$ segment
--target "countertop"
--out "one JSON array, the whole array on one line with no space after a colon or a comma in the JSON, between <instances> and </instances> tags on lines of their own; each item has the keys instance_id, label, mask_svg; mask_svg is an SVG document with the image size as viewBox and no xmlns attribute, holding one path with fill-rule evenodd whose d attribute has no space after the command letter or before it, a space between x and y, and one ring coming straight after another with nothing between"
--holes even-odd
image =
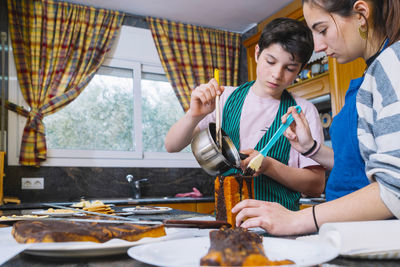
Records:
<instances>
[{"instance_id":1,"label":"countertop","mask_svg":"<svg viewBox=\"0 0 400 267\"><path fill-rule=\"evenodd\" d=\"M130 198L119 198L99 199L95 200L100 200L106 204L125 205L141 205L145 204L168 203L193 203L210 202L214 202L214 197L201 197L197 198L185 197L147 197L138 199ZM0 205L0 210L10 210L27 209L44 208L49 208L43 204L51 204L55 205L68 206L74 203L79 202L79 200L72 202L50 202L46 203L38 202L27 203L15 204L10 204ZM96 199L84 199L87 200L94 200Z\"/></svg>"},{"instance_id":2,"label":"countertop","mask_svg":"<svg viewBox=\"0 0 400 267\"><path fill-rule=\"evenodd\" d=\"M152 265L142 263L131 258L127 254L123 254L114 256L99 257L79 258L53 258L40 256L33 256L21 253L1 265L7 267L30 266L34 267L43 266L82 267L90 266L91 267L103 267L107 266L120 267L132 266L143 267L148 267ZM320 266L332 267L357 266L381 266L385 267L398 266L400 265L400 260L358 260L339 257L329 262L321 265ZM152 220L163 219L183 219L201 216L209 216L211 215L179 210L174 209L165 214L153 215L141 215L141 219L148 219ZM3 213L10 214L28 214L33 210L25 209L10 210L12 209L3 211ZM115 207L116 209L123 209L120 207ZM292 239L295 237L286 237Z\"/></svg>"},{"instance_id":3,"label":"countertop","mask_svg":"<svg viewBox=\"0 0 400 267\"><path fill-rule=\"evenodd\" d=\"M170 203L195 203L210 202L214 202L214 196L209 196L205 197L194 198L188 197L147 197L138 199L128 198L119 198L97 199L106 204L125 205L135 205L152 204L161 203L165 204ZM0 210L9 210L26 209L49 208L43 204L51 204L55 205L68 206L79 201L79 200L72 202L50 202L46 203L36 202L30 202L18 204L10 204L0 205ZM325 198L301 198L299 202L303 204L313 205L325 202ZM93 199L85 199L88 200L95 200Z\"/></svg>"}]
</instances>

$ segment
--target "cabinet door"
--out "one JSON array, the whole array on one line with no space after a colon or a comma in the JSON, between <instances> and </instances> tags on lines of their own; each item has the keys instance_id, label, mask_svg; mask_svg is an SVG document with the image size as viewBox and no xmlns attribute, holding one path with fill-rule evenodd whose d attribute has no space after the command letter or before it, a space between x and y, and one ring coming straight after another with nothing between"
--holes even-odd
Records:
<instances>
[{"instance_id":1,"label":"cabinet door","mask_svg":"<svg viewBox=\"0 0 400 267\"><path fill-rule=\"evenodd\" d=\"M244 44L247 49L247 57L248 77L248 81L252 81L256 79L256 67L257 65L255 59L256 61L255 54L255 48L258 42L261 33L258 33L253 36L245 41Z\"/></svg>"},{"instance_id":2,"label":"cabinet door","mask_svg":"<svg viewBox=\"0 0 400 267\"><path fill-rule=\"evenodd\" d=\"M287 90L296 94L296 95L306 99L311 99L320 96L325 95L330 93L329 77L329 73L325 73L317 77L307 80L299 84L296 84L288 88Z\"/></svg>"},{"instance_id":3,"label":"cabinet door","mask_svg":"<svg viewBox=\"0 0 400 267\"><path fill-rule=\"evenodd\" d=\"M197 211L198 213L209 214L214 215L215 211L215 203L213 202L203 202L201 203L197 203Z\"/></svg>"},{"instance_id":4,"label":"cabinet door","mask_svg":"<svg viewBox=\"0 0 400 267\"><path fill-rule=\"evenodd\" d=\"M155 204L150 204L156 206L169 207L175 209L183 210L187 211L196 212L197 208L196 203L159 203Z\"/></svg>"},{"instance_id":5,"label":"cabinet door","mask_svg":"<svg viewBox=\"0 0 400 267\"><path fill-rule=\"evenodd\" d=\"M196 203L192 202L194 203L160 203L142 204L136 204L122 205L118 205L118 207L123 207L142 206L150 206L169 207L175 209L183 210L188 211L195 212L197 211L197 207Z\"/></svg>"},{"instance_id":6,"label":"cabinet door","mask_svg":"<svg viewBox=\"0 0 400 267\"><path fill-rule=\"evenodd\" d=\"M3 185L4 169L4 164L5 152L1 151L0 152L0 205L3 205Z\"/></svg>"},{"instance_id":7,"label":"cabinet door","mask_svg":"<svg viewBox=\"0 0 400 267\"><path fill-rule=\"evenodd\" d=\"M343 64L337 63L336 59L329 58L330 82L331 99L332 115L335 116L340 110L343 106L345 101L345 95L348 88L351 80L362 76L364 71L366 67L364 60L360 59L355 60L349 63Z\"/></svg>"}]
</instances>

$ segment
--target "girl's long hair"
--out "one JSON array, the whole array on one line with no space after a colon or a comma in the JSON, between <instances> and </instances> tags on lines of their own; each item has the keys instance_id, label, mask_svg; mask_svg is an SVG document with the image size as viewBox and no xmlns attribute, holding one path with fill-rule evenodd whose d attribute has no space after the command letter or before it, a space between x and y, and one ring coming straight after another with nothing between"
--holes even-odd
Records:
<instances>
[{"instance_id":1,"label":"girl's long hair","mask_svg":"<svg viewBox=\"0 0 400 267\"><path fill-rule=\"evenodd\" d=\"M382 36L379 37L387 37L390 45L399 40L400 40L400 0L365 0L372 3L372 25L374 32ZM353 9L354 3L358 0L302 0L303 4L306 3L310 3L318 6L329 13L334 13L339 15L343 17L347 17L355 14Z\"/></svg>"}]
</instances>

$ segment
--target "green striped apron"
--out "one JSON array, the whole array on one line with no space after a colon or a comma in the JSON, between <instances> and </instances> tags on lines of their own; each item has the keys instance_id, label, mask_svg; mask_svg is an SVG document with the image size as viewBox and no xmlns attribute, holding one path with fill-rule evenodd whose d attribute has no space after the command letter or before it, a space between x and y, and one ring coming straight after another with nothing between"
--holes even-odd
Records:
<instances>
[{"instance_id":1,"label":"green striped apron","mask_svg":"<svg viewBox=\"0 0 400 267\"><path fill-rule=\"evenodd\" d=\"M255 176L254 185L255 199L273 202L277 202L289 209L294 211L299 209L299 205L300 193L292 190L279 183L265 175ZM222 128L232 140L238 151L240 146L240 118L244 101L254 81L243 84L237 88L228 98L223 109ZM258 143L254 149L260 151L268 142L281 124L281 118L287 111L288 107L296 105L296 101L285 89L282 94L279 109L272 124ZM270 150L267 155L287 165L288 163L291 145L285 136L281 136L275 144ZM240 172L235 169L231 169L224 173L225 176Z\"/></svg>"}]
</instances>

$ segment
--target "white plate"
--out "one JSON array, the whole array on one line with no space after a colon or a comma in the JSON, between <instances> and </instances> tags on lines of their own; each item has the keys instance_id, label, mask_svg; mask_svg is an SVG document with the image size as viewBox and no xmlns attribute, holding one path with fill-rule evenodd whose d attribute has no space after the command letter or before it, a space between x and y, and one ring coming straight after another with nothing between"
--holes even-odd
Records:
<instances>
[{"instance_id":1,"label":"white plate","mask_svg":"<svg viewBox=\"0 0 400 267\"><path fill-rule=\"evenodd\" d=\"M333 245L338 247L339 253L342 256L347 258L372 259L378 260L387 259L396 260L400 259L400 249L398 245L395 247L390 247L394 244L398 244L398 237L396 240L396 235L393 235L394 239L394 242L382 240L378 240L374 237L368 244L365 240L359 240L359 238L351 238L355 243L354 243L356 247L343 249L343 246L348 244L349 241L338 240L340 234L334 231L326 232L322 232L322 236L318 235L311 235L298 237L297 239L302 241L311 242L322 242L325 240ZM369 222L356 222L346 223L348 228L350 224L357 223L357 227L361 228L363 224L372 224L373 220ZM390 228L392 222L386 221L386 228ZM396 229L395 227L393 231L387 230L391 233L395 233ZM375 244L377 246L370 246L371 243ZM334 224L340 224L338 223L331 223L331 227ZM378 229L376 226L370 229ZM350 235L349 231L346 235ZM326 224L324 227L328 227ZM360 244L356 243L360 242ZM321 228L320 233L321 235Z\"/></svg>"},{"instance_id":2,"label":"white plate","mask_svg":"<svg viewBox=\"0 0 400 267\"><path fill-rule=\"evenodd\" d=\"M151 206L151 208L144 206L136 206L138 207L126 208L121 209L126 212L131 212L135 214L158 214L167 212L173 209L169 207L161 207Z\"/></svg>"},{"instance_id":3,"label":"white plate","mask_svg":"<svg viewBox=\"0 0 400 267\"><path fill-rule=\"evenodd\" d=\"M41 256L52 257L79 257L102 256L121 254L125 253L132 246L165 240L198 236L208 236L208 231L201 231L197 229L188 229L166 228L166 236L155 238L143 238L140 240L134 242L130 242L119 239L114 239L104 243L84 242L67 242L45 243L38 243L28 244L28 247L24 251L24 253ZM17 247L26 247L26 244L20 244L12 237L11 232L12 227L7 227L5 228L0 228L0 252L7 248L1 245L5 243L7 247L13 246Z\"/></svg>"},{"instance_id":4,"label":"white plate","mask_svg":"<svg viewBox=\"0 0 400 267\"><path fill-rule=\"evenodd\" d=\"M46 215L56 217L61 217L72 216L78 214L78 212L73 211L65 213L49 212L47 211L49 210L40 210L38 211L33 211L32 214L39 215Z\"/></svg>"},{"instance_id":5,"label":"white plate","mask_svg":"<svg viewBox=\"0 0 400 267\"><path fill-rule=\"evenodd\" d=\"M201 257L207 254L210 244L209 237L198 237L160 242L133 247L128 250L128 255L137 260L149 264L160 266L199 266ZM331 260L338 256L338 250L333 246L325 242L314 243L288 239L264 237L263 243L266 254L270 260L282 260L286 259L294 261L296 265L289 266L308 266L320 264Z\"/></svg>"},{"instance_id":6,"label":"white plate","mask_svg":"<svg viewBox=\"0 0 400 267\"><path fill-rule=\"evenodd\" d=\"M17 215L16 217L8 216L3 216L7 218L1 219L0 218L0 223L14 222L18 221L27 220L40 220L45 218L49 218L49 216L41 216L33 215L38 217L29 217L22 215Z\"/></svg>"},{"instance_id":7,"label":"white plate","mask_svg":"<svg viewBox=\"0 0 400 267\"><path fill-rule=\"evenodd\" d=\"M399 250L395 250L393 251L373 252L368 253L348 254L344 254L342 255L343 257L359 259L363 259L380 260L396 259L396 260L400 259L400 252Z\"/></svg>"},{"instance_id":8,"label":"white plate","mask_svg":"<svg viewBox=\"0 0 400 267\"><path fill-rule=\"evenodd\" d=\"M79 202L77 203L75 203L69 206L69 207L76 208L83 208L78 206L77 206ZM114 204L103 204L106 206L110 207L114 207L116 205Z\"/></svg>"},{"instance_id":9,"label":"white plate","mask_svg":"<svg viewBox=\"0 0 400 267\"><path fill-rule=\"evenodd\" d=\"M119 239L114 239L104 243L84 242L70 242L48 243L39 243L33 244L26 249L25 249L24 253L32 255L40 256L55 257L82 257L105 256L121 254L125 253L130 247L141 244L145 244L151 242L156 242L165 239L165 235L164 237L154 238L144 238L140 240L135 242L131 242Z\"/></svg>"}]
</instances>

